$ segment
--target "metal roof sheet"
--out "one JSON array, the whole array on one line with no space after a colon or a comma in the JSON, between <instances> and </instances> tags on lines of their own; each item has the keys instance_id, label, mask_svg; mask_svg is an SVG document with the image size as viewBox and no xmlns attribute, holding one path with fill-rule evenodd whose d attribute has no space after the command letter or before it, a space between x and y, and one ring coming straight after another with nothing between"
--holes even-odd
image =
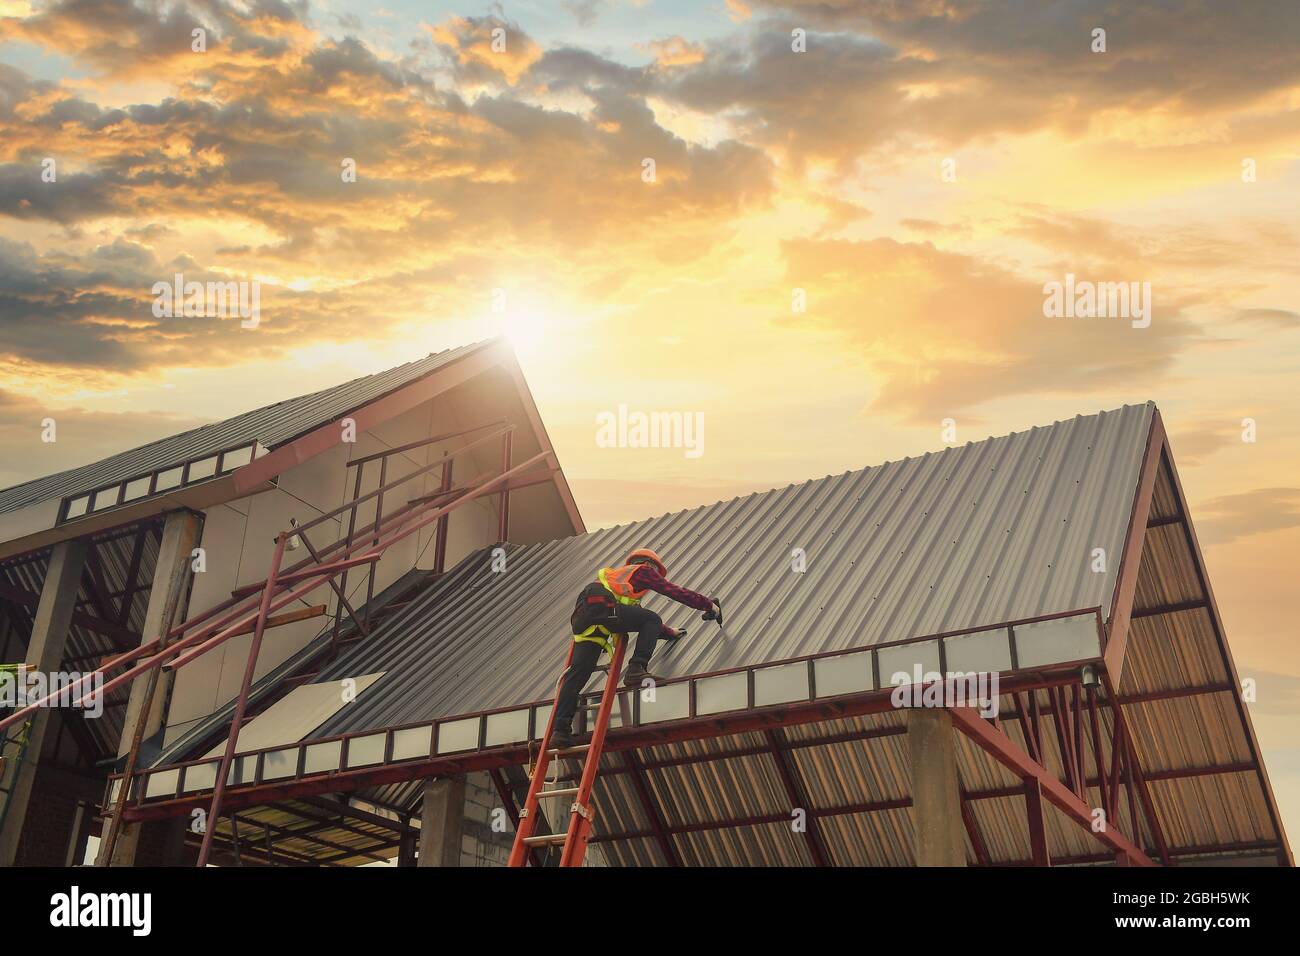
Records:
<instances>
[{"instance_id":1,"label":"metal roof sheet","mask_svg":"<svg viewBox=\"0 0 1300 956\"><path fill-rule=\"evenodd\" d=\"M425 358L306 395L293 398L159 440L80 467L29 481L0 491L0 514L52 499L82 493L257 439L262 448L273 448L410 383L492 343L488 340L432 354Z\"/></svg>"},{"instance_id":2,"label":"metal roof sheet","mask_svg":"<svg viewBox=\"0 0 1300 956\"><path fill-rule=\"evenodd\" d=\"M655 670L667 678L1098 606L1108 613L1154 408L1151 403L1114 410L630 524L522 548L510 546L504 573L492 572L490 549L475 553L321 675L321 680L385 670L373 691L316 729L316 736L383 727L549 698L566 648L573 598L601 566L619 561L633 546L652 546L667 557L673 581L723 598L730 641L687 609L653 595L647 602L675 625L691 624L694 635L654 659ZM1101 547L1109 557L1106 574L1091 571L1092 550ZM793 549L807 553L806 572L792 571Z\"/></svg>"}]
</instances>

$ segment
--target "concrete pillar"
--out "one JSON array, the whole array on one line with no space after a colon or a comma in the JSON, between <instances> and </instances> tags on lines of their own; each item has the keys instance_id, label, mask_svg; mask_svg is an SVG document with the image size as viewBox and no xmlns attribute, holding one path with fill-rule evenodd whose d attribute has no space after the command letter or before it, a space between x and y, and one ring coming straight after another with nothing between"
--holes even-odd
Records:
<instances>
[{"instance_id":1,"label":"concrete pillar","mask_svg":"<svg viewBox=\"0 0 1300 956\"><path fill-rule=\"evenodd\" d=\"M465 776L459 775L428 780L424 785L418 863L419 867L453 867L461 865L461 842L465 812Z\"/></svg>"},{"instance_id":2,"label":"concrete pillar","mask_svg":"<svg viewBox=\"0 0 1300 956\"><path fill-rule=\"evenodd\" d=\"M182 618L180 612L190 583L192 552L199 542L203 516L191 511L175 511L168 514L164 524L157 563L154 571L141 641L147 643L161 636ZM174 672L161 670L158 676L148 714L142 717L150 680L149 673L142 674L132 682L118 753L119 757L127 756L140 721L144 723L142 739L148 739L161 728ZM122 823L116 839L111 862L105 859L102 851L96 863L101 866L131 866L136 864L143 830L147 826L172 831L174 821L161 821L155 824ZM149 843L174 849L176 838L173 833L150 838ZM167 858L175 854L167 851ZM100 845L107 850L106 842Z\"/></svg>"},{"instance_id":3,"label":"concrete pillar","mask_svg":"<svg viewBox=\"0 0 1300 956\"><path fill-rule=\"evenodd\" d=\"M46 576L37 607L25 661L40 673L49 674L60 669L87 554L86 540L77 539L56 544L52 549ZM40 708L33 714L28 734L28 743L23 761L14 774L11 792L0 797L9 801L3 827L0 831L0 867L13 866L16 857L19 841L29 806L36 771L51 716L50 708Z\"/></svg>"},{"instance_id":4,"label":"concrete pillar","mask_svg":"<svg viewBox=\"0 0 1300 956\"><path fill-rule=\"evenodd\" d=\"M912 810L917 866L965 867L966 863L965 837L961 813L961 802L952 723L949 713L943 709L918 708L907 711L909 756L913 805Z\"/></svg>"}]
</instances>

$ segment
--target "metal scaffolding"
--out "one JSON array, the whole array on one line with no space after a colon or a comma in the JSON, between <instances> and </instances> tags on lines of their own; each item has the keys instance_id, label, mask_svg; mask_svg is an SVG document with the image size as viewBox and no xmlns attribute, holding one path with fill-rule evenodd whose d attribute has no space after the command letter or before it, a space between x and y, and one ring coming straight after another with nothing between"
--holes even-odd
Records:
<instances>
[{"instance_id":1,"label":"metal scaffolding","mask_svg":"<svg viewBox=\"0 0 1300 956\"><path fill-rule=\"evenodd\" d=\"M265 582L236 589L230 598L166 630L162 636L119 655L72 683L65 691L80 694L72 706L85 706L92 693L107 694L142 677L148 681L145 706L150 707L161 670L176 671L241 634L253 634L222 760L208 806L198 866L206 866L212 850L216 824L225 809L223 803L265 630L306 616L300 612L274 614L325 584L333 590L337 600L329 653L337 655L344 612L363 638L373 622L347 599L347 573L354 568L367 569L367 606L374 595L375 567L389 548L436 522L434 574L441 573L445 559L448 515L464 504L490 494L498 494L499 534L503 542L509 533L508 506L510 492L546 479L557 466L550 451L544 451L515 466L511 458L513 425L498 421L442 434L353 461L348 466L356 468L352 499L304 524L291 526L274 536L275 550ZM453 460L495 439L501 442L501 470L495 475L481 474L459 487L452 484ZM387 481L388 461L394 455L486 430L490 430L395 480ZM435 494L413 497L387 515L383 500L396 489L435 471L440 473L440 488ZM100 859L111 859L112 845L125 818L130 788L122 788L107 798L107 852ZM348 533L327 546L313 547L307 536L313 529L346 513ZM0 720L0 732L19 724L58 695L54 692ZM310 553L296 564L282 566L289 539L301 540ZM365 466L378 461L379 487L362 495ZM140 742L138 733L129 750L125 776L136 775ZM359 529L358 510L374 501L374 519ZM530 478L524 473L551 459L546 475ZM114 672L95 692L86 688L92 680Z\"/></svg>"}]
</instances>

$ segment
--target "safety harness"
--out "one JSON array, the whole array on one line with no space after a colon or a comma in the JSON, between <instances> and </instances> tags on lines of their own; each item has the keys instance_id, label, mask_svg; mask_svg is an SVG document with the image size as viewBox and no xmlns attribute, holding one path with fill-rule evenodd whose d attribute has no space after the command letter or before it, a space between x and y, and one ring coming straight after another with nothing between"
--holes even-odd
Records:
<instances>
[{"instance_id":1,"label":"safety harness","mask_svg":"<svg viewBox=\"0 0 1300 956\"><path fill-rule=\"evenodd\" d=\"M617 604L638 605L646 590L636 590L631 583L632 576L640 565L632 564L617 568L603 568L598 571L597 581L587 586L580 595L571 621L574 631L574 642L589 642L597 644L610 654L614 652L613 637L616 632L609 626L615 623Z\"/></svg>"}]
</instances>

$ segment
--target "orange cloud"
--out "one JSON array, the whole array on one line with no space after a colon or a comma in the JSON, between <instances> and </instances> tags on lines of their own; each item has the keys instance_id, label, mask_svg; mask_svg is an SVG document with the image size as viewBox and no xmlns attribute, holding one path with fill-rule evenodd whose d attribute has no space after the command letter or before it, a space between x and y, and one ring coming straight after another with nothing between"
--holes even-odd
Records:
<instances>
[{"instance_id":1,"label":"orange cloud","mask_svg":"<svg viewBox=\"0 0 1300 956\"><path fill-rule=\"evenodd\" d=\"M420 25L441 46L452 54L465 79L493 77L503 78L511 87L543 56L540 47L516 24L494 17L453 17L436 26Z\"/></svg>"}]
</instances>

